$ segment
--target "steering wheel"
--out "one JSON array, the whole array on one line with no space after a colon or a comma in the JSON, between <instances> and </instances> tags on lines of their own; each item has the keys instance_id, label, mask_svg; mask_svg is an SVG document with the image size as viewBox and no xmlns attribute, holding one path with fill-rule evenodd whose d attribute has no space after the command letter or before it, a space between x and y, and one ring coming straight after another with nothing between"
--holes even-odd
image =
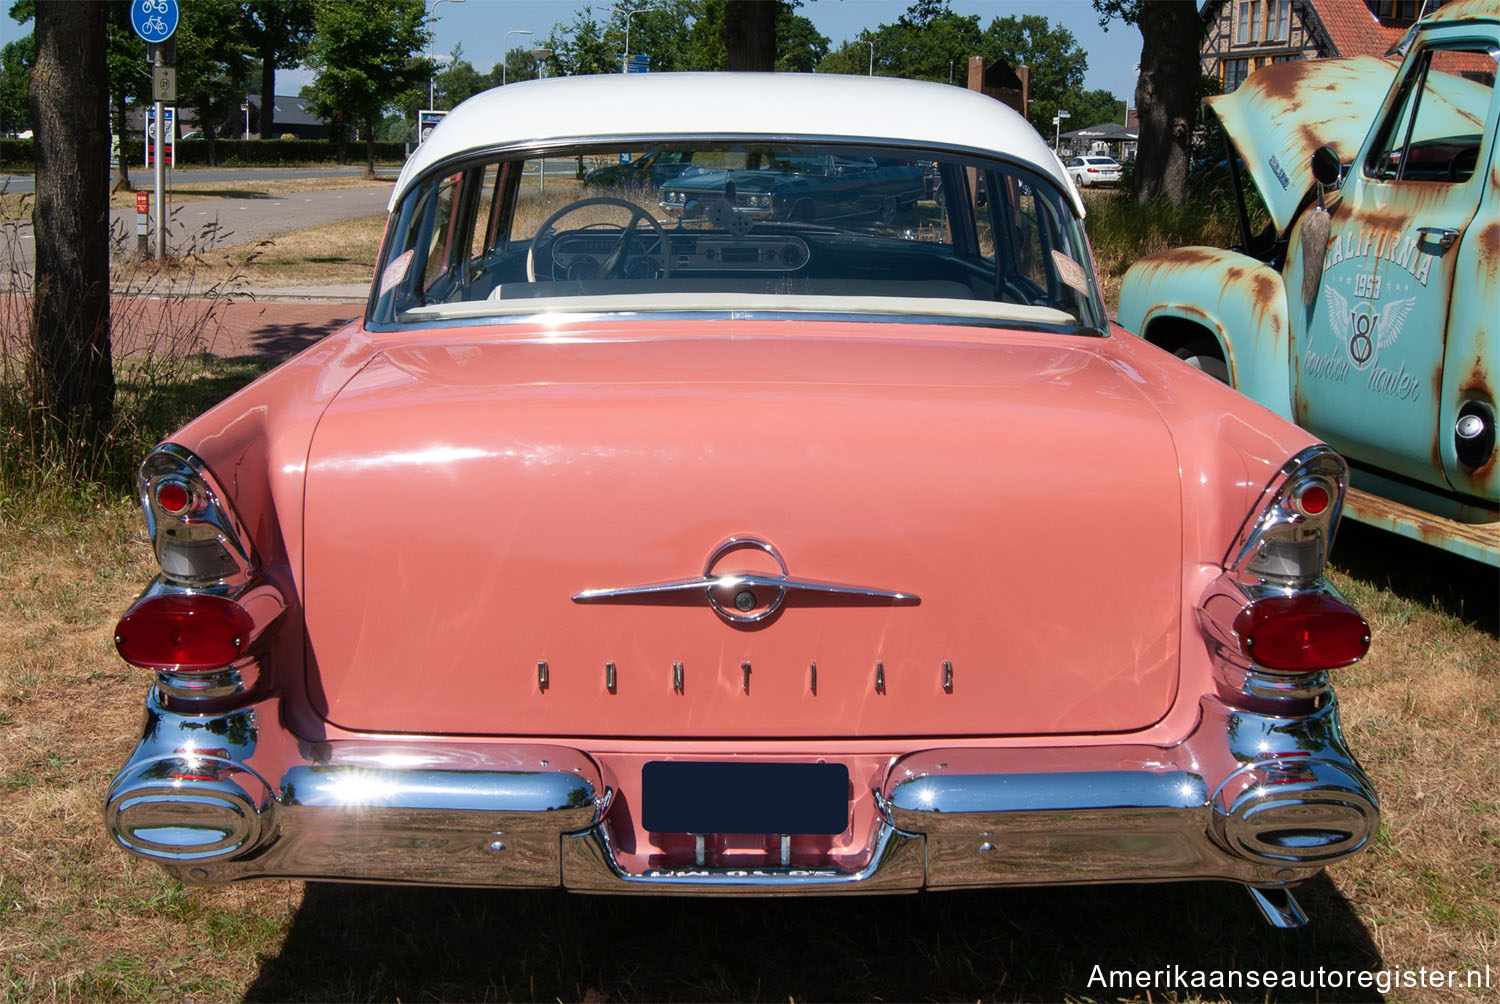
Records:
<instances>
[{"instance_id":1,"label":"steering wheel","mask_svg":"<svg viewBox=\"0 0 1500 1004\"><path fill-rule=\"evenodd\" d=\"M567 204L549 216L539 227L528 251L526 266L527 280L532 283L537 282L535 266L537 245L560 218L577 210L598 205L609 205L627 209L631 215L629 222L622 227L620 236L601 264L599 276L607 278L617 271L623 277L630 237L634 232L637 222L644 221L654 230L659 241L662 279L670 277L670 259L665 231L653 216L641 207L624 199L607 196L598 196L581 199Z\"/></svg>"}]
</instances>

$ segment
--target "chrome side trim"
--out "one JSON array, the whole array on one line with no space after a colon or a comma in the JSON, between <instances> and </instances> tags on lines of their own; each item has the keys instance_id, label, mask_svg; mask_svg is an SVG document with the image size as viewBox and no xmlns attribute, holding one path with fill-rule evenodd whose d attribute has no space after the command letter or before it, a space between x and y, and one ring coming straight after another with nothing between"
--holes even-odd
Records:
<instances>
[{"instance_id":1,"label":"chrome side trim","mask_svg":"<svg viewBox=\"0 0 1500 1004\"><path fill-rule=\"evenodd\" d=\"M629 874L619 867L607 823L563 839L562 883L570 890L605 893L620 892L690 895L786 895L836 893L887 893L920 890L925 872L924 838L885 824L879 826L868 862L857 872L843 872L834 868L805 868L774 866L739 868L708 868L651 869L641 874Z\"/></svg>"},{"instance_id":2,"label":"chrome side trim","mask_svg":"<svg viewBox=\"0 0 1500 1004\"><path fill-rule=\"evenodd\" d=\"M572 596L574 603L631 603L677 605L708 604L725 622L751 626L773 617L788 599L812 600L828 605L917 605L921 600L915 594L791 577L786 562L770 542L755 536L736 536L723 541L712 550L699 577L621 587L584 590ZM757 550L774 558L780 574L767 576L746 572L715 574L716 565L730 554L743 550Z\"/></svg>"},{"instance_id":3,"label":"chrome side trim","mask_svg":"<svg viewBox=\"0 0 1500 1004\"><path fill-rule=\"evenodd\" d=\"M1007 818L1018 812L1050 812L1089 809L1182 809L1206 806L1209 794L1202 776L1181 771L1150 773L1137 770L1099 771L989 775L948 773L922 774L896 784L886 803L890 816L897 826L924 833L965 832L1003 827Z\"/></svg>"}]
</instances>

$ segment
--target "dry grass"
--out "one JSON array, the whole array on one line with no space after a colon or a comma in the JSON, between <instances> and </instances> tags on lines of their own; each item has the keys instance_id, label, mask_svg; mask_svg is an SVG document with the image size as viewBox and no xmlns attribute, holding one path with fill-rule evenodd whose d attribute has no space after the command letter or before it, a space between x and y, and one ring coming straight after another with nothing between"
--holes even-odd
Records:
<instances>
[{"instance_id":1,"label":"dry grass","mask_svg":"<svg viewBox=\"0 0 1500 1004\"><path fill-rule=\"evenodd\" d=\"M1375 646L1366 662L1338 674L1349 740L1381 791L1386 823L1373 849L1306 886L1302 897L1314 923L1301 933L1265 929L1241 890L1219 883L988 891L864 899L678 900L262 882L216 890L188 890L112 845L99 818L103 792L134 744L149 673L124 666L112 651L113 622L154 570L133 503L106 499L90 505L0 496L0 1001L193 1000L1040 1000L1299 1001L1310 991L1122 994L1089 986L1091 969L1228 968L1266 970L1493 969L1492 990L1409 989L1389 995L1394 1002L1480 1002L1500 987L1500 794L1500 615L1494 571L1353 526L1341 531L1335 579L1373 624ZM382 220L378 217L285 235L268 248L227 249L223 266L260 282L367 281ZM222 360L184 371L182 400L203 404L255 375L256 367ZM1355 989L1318 992L1322 1001L1372 1000L1377 994ZM549 197L517 229L534 228L555 205ZM561 182L556 205L580 194Z\"/></svg>"},{"instance_id":2,"label":"dry grass","mask_svg":"<svg viewBox=\"0 0 1500 1004\"><path fill-rule=\"evenodd\" d=\"M1101 288L1110 312L1115 312L1125 272L1139 257L1187 245L1227 247L1238 242L1239 236L1233 210L1202 198L1191 199L1176 207L1160 204L1138 207L1126 189L1081 189L1087 212L1086 226L1094 253Z\"/></svg>"},{"instance_id":3,"label":"dry grass","mask_svg":"<svg viewBox=\"0 0 1500 1004\"><path fill-rule=\"evenodd\" d=\"M1264 968L1496 967L1500 930L1495 894L1500 848L1500 669L1493 575L1461 562L1346 529L1338 583L1366 612L1376 633L1372 655L1340 680L1349 738L1382 791L1386 822L1375 848L1305 887L1313 927L1293 935L1266 930L1241 892L1222 884L999 891L851 900L694 901L598 898L560 894L402 889L268 882L215 890L186 890L111 845L98 816L103 791L134 741L147 674L121 665L111 649L112 622L152 571L132 504L118 501L63 518L0 508L0 923L0 1000L731 999L1043 1000L1116 998L1087 986L1091 968L1223 967ZM1399 1001L1484 1001L1484 991L1415 989L1392 994ZM1206 1000L1303 1000L1310 994L1259 991ZM1328 991L1321 1000L1370 1000L1375 992ZM1434 586L1407 567L1433 566ZM1165 999L1198 1000L1186 991Z\"/></svg>"},{"instance_id":4,"label":"dry grass","mask_svg":"<svg viewBox=\"0 0 1500 1004\"><path fill-rule=\"evenodd\" d=\"M379 187L389 187L394 180L394 175L372 181L358 176L321 176L302 178L258 178L251 174L244 180L231 182L195 181L191 173L178 172L172 179L169 188L168 205L223 198L256 199L314 191ZM154 192L150 172L132 173L133 191L120 190L111 192L110 203L112 209L134 208L137 192Z\"/></svg>"},{"instance_id":5,"label":"dry grass","mask_svg":"<svg viewBox=\"0 0 1500 1004\"><path fill-rule=\"evenodd\" d=\"M383 214L287 232L269 240L213 248L198 253L197 281L221 280L238 275L247 287L349 283L369 284L386 219Z\"/></svg>"}]
</instances>

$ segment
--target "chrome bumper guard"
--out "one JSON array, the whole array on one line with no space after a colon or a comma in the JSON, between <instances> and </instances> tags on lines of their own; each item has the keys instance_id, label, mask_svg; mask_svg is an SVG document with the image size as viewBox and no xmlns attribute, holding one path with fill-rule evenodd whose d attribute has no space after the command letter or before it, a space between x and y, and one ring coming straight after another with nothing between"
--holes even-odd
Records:
<instances>
[{"instance_id":1,"label":"chrome bumper guard","mask_svg":"<svg viewBox=\"0 0 1500 1004\"><path fill-rule=\"evenodd\" d=\"M300 741L282 725L275 699L224 715L185 715L164 708L152 694L142 741L107 793L106 822L121 847L162 865L185 883L212 884L260 876L499 887L556 886L598 892L779 894L900 891L1009 885L1224 879L1271 891L1257 898L1274 923L1297 912L1280 890L1363 848L1378 828L1379 811L1373 788L1344 745L1331 696L1311 715L1285 718L1234 709L1207 697L1194 735L1178 746L937 749L897 758L874 797L880 808L864 863L854 870L791 867L670 869L634 874L622 869L612 843L608 790L598 763L581 751L563 746L403 741L384 737L316 743Z\"/></svg>"},{"instance_id":2,"label":"chrome bumper guard","mask_svg":"<svg viewBox=\"0 0 1500 1004\"><path fill-rule=\"evenodd\" d=\"M577 750L559 746L407 741L389 737L311 743L299 740L282 724L276 698L220 715L190 715L163 708L154 690L148 702L143 739L106 794L105 823L121 847L158 863L186 884L218 884L245 878L291 877L415 884L514 887L560 885L560 836L596 825L609 801L596 764Z\"/></svg>"}]
</instances>

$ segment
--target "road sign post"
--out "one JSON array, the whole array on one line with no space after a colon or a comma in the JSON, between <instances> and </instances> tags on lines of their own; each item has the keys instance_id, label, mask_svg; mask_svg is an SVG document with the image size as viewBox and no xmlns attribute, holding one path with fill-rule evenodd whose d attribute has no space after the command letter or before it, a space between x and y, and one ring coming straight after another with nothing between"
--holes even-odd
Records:
<instances>
[{"instance_id":1,"label":"road sign post","mask_svg":"<svg viewBox=\"0 0 1500 1004\"><path fill-rule=\"evenodd\" d=\"M174 35L180 20L179 0L131 0L130 13L132 28L148 45L148 60L152 65L155 123L155 159L153 175L156 194L155 229L158 261L164 261L166 252L163 202L163 163L165 124L162 102L175 99L166 95L168 91L175 95L175 70L169 66L162 46Z\"/></svg>"},{"instance_id":2,"label":"road sign post","mask_svg":"<svg viewBox=\"0 0 1500 1004\"><path fill-rule=\"evenodd\" d=\"M148 252L149 217L150 207L150 193L142 192L136 194L136 201L137 223L136 227L137 241L137 253L139 257L144 258Z\"/></svg>"}]
</instances>

